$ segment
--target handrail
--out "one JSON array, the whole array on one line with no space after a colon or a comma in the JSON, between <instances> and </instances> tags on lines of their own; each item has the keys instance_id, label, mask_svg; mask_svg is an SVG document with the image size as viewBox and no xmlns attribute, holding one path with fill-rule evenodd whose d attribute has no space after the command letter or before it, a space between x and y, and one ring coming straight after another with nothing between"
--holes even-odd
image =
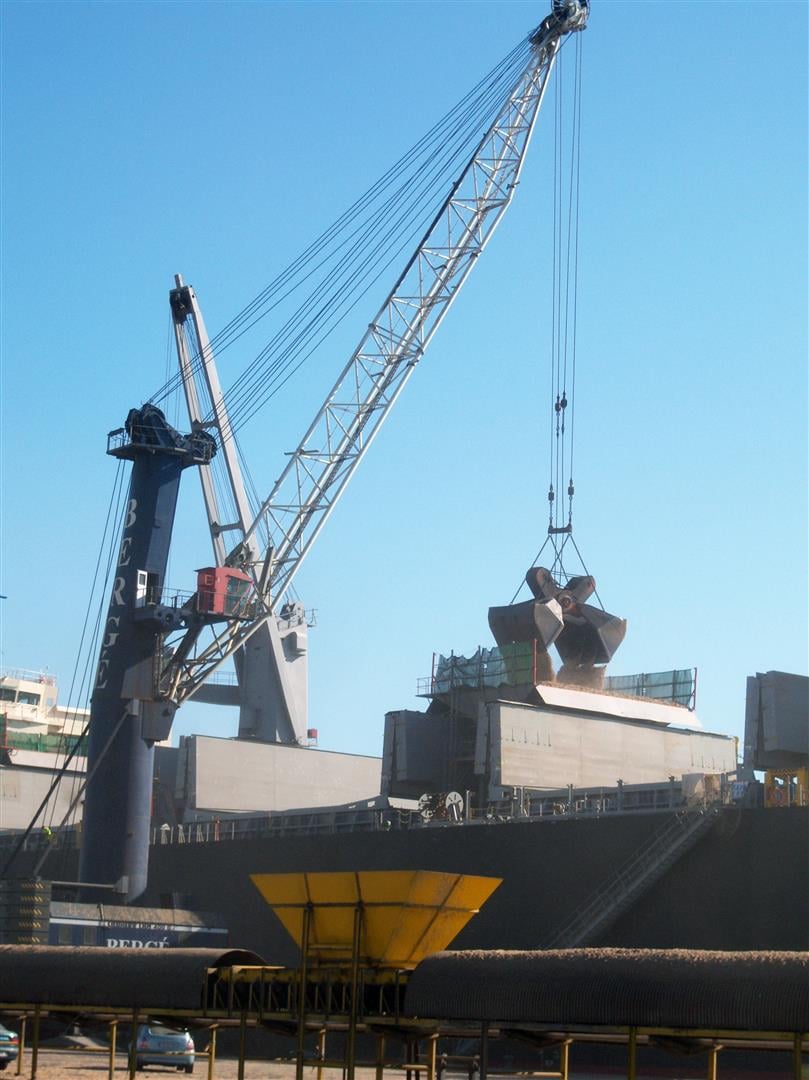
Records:
<instances>
[{"instance_id":1,"label":"handrail","mask_svg":"<svg viewBox=\"0 0 809 1080\"><path fill-rule=\"evenodd\" d=\"M688 841L692 842L714 822L718 809L712 806L694 811L686 809L680 811L633 854L600 886L592 893L572 917L547 939L544 948L581 946L584 932L601 928L619 914L642 888L653 883L681 852Z\"/></svg>"}]
</instances>

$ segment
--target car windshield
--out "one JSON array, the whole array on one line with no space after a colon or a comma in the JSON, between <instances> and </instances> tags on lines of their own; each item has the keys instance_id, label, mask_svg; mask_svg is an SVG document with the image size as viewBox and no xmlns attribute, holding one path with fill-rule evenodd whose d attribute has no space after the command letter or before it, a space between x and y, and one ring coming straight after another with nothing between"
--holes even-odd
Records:
<instances>
[{"instance_id":1,"label":"car windshield","mask_svg":"<svg viewBox=\"0 0 809 1080\"><path fill-rule=\"evenodd\" d=\"M149 1024L148 1029L150 1034L161 1036L182 1035L186 1034L186 1029L180 1029L166 1026L162 1024L157 1023L155 1024Z\"/></svg>"}]
</instances>

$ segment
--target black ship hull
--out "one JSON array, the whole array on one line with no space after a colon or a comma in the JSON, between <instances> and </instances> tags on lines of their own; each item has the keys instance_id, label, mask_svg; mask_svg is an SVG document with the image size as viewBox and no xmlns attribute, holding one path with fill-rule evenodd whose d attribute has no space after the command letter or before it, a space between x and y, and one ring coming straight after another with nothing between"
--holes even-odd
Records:
<instances>
[{"instance_id":1,"label":"black ship hull","mask_svg":"<svg viewBox=\"0 0 809 1080\"><path fill-rule=\"evenodd\" d=\"M363 869L424 869L500 876L504 882L453 944L458 948L519 949L540 947L563 923L653 838L673 815L636 813L595 818L440 825L423 828L259 836L243 839L157 845L151 849L147 903L189 907L219 912L230 930L231 944L256 951L272 963L295 963L297 951L250 881L250 874ZM588 944L620 947L809 950L809 808L743 809L732 807L719 812L712 826Z\"/></svg>"}]
</instances>

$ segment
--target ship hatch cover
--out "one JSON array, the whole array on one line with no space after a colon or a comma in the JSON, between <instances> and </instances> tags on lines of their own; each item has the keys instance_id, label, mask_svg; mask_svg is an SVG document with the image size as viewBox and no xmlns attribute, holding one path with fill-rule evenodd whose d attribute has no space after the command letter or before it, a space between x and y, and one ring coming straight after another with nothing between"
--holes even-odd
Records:
<instances>
[{"instance_id":1,"label":"ship hatch cover","mask_svg":"<svg viewBox=\"0 0 809 1080\"><path fill-rule=\"evenodd\" d=\"M432 871L359 871L355 872L310 872L250 875L253 882L302 952L305 938L307 963L316 966L341 966L351 964L356 934L360 962L368 966L411 970L425 957L446 948L497 888L503 879Z\"/></svg>"}]
</instances>

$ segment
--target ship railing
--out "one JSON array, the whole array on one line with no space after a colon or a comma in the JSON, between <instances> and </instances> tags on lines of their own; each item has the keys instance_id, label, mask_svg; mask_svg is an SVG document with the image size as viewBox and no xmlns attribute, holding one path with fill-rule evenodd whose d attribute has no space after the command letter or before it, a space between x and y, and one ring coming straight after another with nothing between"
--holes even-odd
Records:
<instances>
[{"instance_id":1,"label":"ship railing","mask_svg":"<svg viewBox=\"0 0 809 1080\"><path fill-rule=\"evenodd\" d=\"M484 811L475 811L472 816L486 815L497 819L540 819L550 817L588 817L623 813L679 810L685 808L698 809L717 804L735 804L744 799L746 784L738 785L733 773L705 774L700 785L694 788L673 777L659 783L627 784L620 780L614 787L580 788L569 785L565 788L504 787L500 798L491 800Z\"/></svg>"},{"instance_id":2,"label":"ship railing","mask_svg":"<svg viewBox=\"0 0 809 1080\"><path fill-rule=\"evenodd\" d=\"M151 843L156 845L222 842L254 839L261 836L273 836L356 831L390 831L409 828L423 823L417 811L393 809L375 809L327 811L295 814L278 814L224 819L214 818L191 823L165 824L152 828Z\"/></svg>"},{"instance_id":3,"label":"ship railing","mask_svg":"<svg viewBox=\"0 0 809 1080\"><path fill-rule=\"evenodd\" d=\"M32 831L24 840L19 851L38 853L46 849L57 850L67 850L79 848L79 833L77 829L68 827L58 830L44 827ZM11 853L16 847L23 832L21 828L0 833L0 853Z\"/></svg>"},{"instance_id":4,"label":"ship railing","mask_svg":"<svg viewBox=\"0 0 809 1080\"><path fill-rule=\"evenodd\" d=\"M712 827L719 811L719 805L680 810L598 887L564 925L558 928L543 944L543 948L570 948L583 946L596 934L612 923L643 891L660 878L663 872L701 836Z\"/></svg>"},{"instance_id":5,"label":"ship railing","mask_svg":"<svg viewBox=\"0 0 809 1080\"><path fill-rule=\"evenodd\" d=\"M526 684L536 684L539 680L538 641L533 641L489 648L481 647L469 658L451 653L448 657L434 653L431 676L417 678L417 697L431 697L462 689L479 689Z\"/></svg>"},{"instance_id":6,"label":"ship railing","mask_svg":"<svg viewBox=\"0 0 809 1080\"><path fill-rule=\"evenodd\" d=\"M417 678L416 696L429 698L449 694L460 689L479 690L528 684L536 685L546 679L547 656L544 645L536 639L492 648L480 647L470 656L433 654L431 675ZM615 696L656 700L680 705L693 713L696 704L697 670L693 668L620 676L605 676L602 692Z\"/></svg>"},{"instance_id":7,"label":"ship railing","mask_svg":"<svg viewBox=\"0 0 809 1080\"><path fill-rule=\"evenodd\" d=\"M572 789L539 793L534 789L516 790L512 797L490 802L483 807L470 807L460 820L425 819L418 811L404 808L329 808L234 817L211 816L199 821L152 826L151 844L168 845L250 840L258 837L312 834L330 834L353 831L394 831L427 828L457 827L461 824L488 825L524 821L554 821L638 813L663 815L690 810L705 810L723 800L687 803L679 785L662 784L635 789Z\"/></svg>"},{"instance_id":8,"label":"ship railing","mask_svg":"<svg viewBox=\"0 0 809 1080\"><path fill-rule=\"evenodd\" d=\"M46 685L56 686L57 682L56 677L46 672L36 670L16 668L3 668L0 672L0 679L13 679L21 681L34 682Z\"/></svg>"},{"instance_id":9,"label":"ship railing","mask_svg":"<svg viewBox=\"0 0 809 1080\"><path fill-rule=\"evenodd\" d=\"M86 757L88 737L79 735L66 735L47 732L32 733L13 729L6 729L2 717L0 717L0 741L2 748L8 750L13 757L17 750L54 754L59 757L66 756L78 747L76 751L79 756ZM79 761L74 766L72 771L82 770L86 767L84 761Z\"/></svg>"}]
</instances>

